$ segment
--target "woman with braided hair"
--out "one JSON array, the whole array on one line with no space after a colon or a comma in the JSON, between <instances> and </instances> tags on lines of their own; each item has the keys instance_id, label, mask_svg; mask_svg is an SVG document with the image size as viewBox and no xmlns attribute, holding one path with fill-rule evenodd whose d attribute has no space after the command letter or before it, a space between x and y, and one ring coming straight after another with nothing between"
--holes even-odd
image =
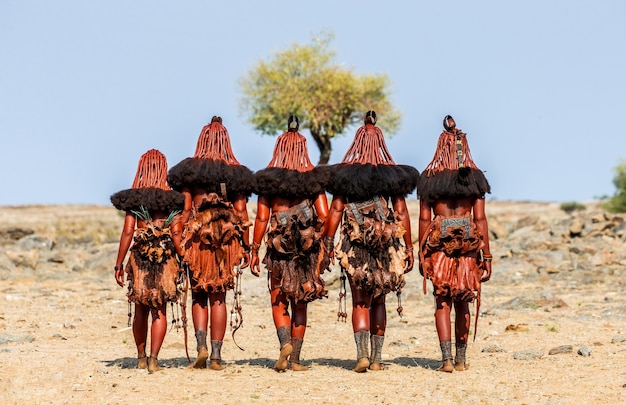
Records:
<instances>
[{"instance_id":1,"label":"woman with braided hair","mask_svg":"<svg viewBox=\"0 0 626 405\"><path fill-rule=\"evenodd\" d=\"M135 178L131 189L123 190L111 196L111 202L118 209L126 212L115 267L115 279L120 286L124 287L124 269L123 262L130 248L130 253L126 268L129 304L135 303L135 314L132 327L138 355L138 368L143 369L148 368L149 374L162 369L158 365L158 355L167 330L166 309L167 301L176 302L178 298L177 283L180 268L177 254L182 256L180 245L182 228L177 215L183 209L184 199L181 193L171 190L166 181L168 167L165 156L157 150L151 149L141 156ZM146 358L146 349L149 315L152 315L150 356Z\"/></svg>"},{"instance_id":2,"label":"woman with braided hair","mask_svg":"<svg viewBox=\"0 0 626 405\"><path fill-rule=\"evenodd\" d=\"M422 173L419 181L420 199L419 233L420 247L420 272L424 277L423 289L426 294L426 278L432 281L435 299L435 321L442 354L442 366L438 371L448 372L466 370L469 366L465 359L470 323L469 303L476 300L478 318L481 282L489 281L492 257L490 251L487 219L485 213L485 193L490 193L490 187L483 173L472 160L465 133L458 129L453 118L448 114L443 121L444 130L440 135L434 157ZM456 355L453 362L451 343L451 309L453 305L455 310L455 331Z\"/></svg>"},{"instance_id":3,"label":"woman with braided hair","mask_svg":"<svg viewBox=\"0 0 626 405\"><path fill-rule=\"evenodd\" d=\"M290 370L305 371L309 368L301 363L300 355L306 328L308 303L327 296L324 280L320 277L330 262L324 262L321 241L324 222L328 213L327 199L324 190L324 174L314 167L309 158L305 137L298 133L299 123L297 116L289 116L288 131L277 138L272 159L266 168L256 173L258 202L251 253L251 272L257 277L260 273L258 251L267 231L266 254L263 260L268 272L272 313L280 345L280 354L274 368L277 372L285 371L291 362ZM288 310L291 305L291 316Z\"/></svg>"},{"instance_id":4,"label":"woman with braided hair","mask_svg":"<svg viewBox=\"0 0 626 405\"><path fill-rule=\"evenodd\" d=\"M189 268L192 293L192 315L197 343L197 356L193 368L206 368L209 355L207 344L207 331L210 318L210 332L211 348L209 369L218 371L226 368L222 363L221 350L227 322L226 292L237 287L240 281L241 269L247 267L249 260L249 227L247 201L254 187L254 177L252 172L237 161L231 149L229 134L220 117L214 116L209 124L203 127L198 139L194 156L183 160L169 171L168 180L174 189L181 191L185 198L182 221L186 224L182 241L184 252L183 264ZM239 314L238 297L239 291L235 291L235 311Z\"/></svg>"},{"instance_id":5,"label":"woman with braided hair","mask_svg":"<svg viewBox=\"0 0 626 405\"><path fill-rule=\"evenodd\" d=\"M327 189L333 196L324 241L329 255L334 264L334 234L342 223L336 254L343 272L347 272L352 298L352 323L357 350L357 361L354 371L383 370L382 359L382 349L386 327L386 294L393 291L400 297L401 291L405 284L404 274L412 269L414 261L410 220L405 200L406 196L415 190L419 174L414 167L403 165L396 165L387 149L382 132L376 125L376 112L369 111L365 114L364 125L358 129L351 145L340 164L331 167L331 180ZM401 316L402 307L399 302L398 311ZM340 316L347 316L340 309ZM371 354L367 348L371 342ZM340 292L340 301L345 293Z\"/></svg>"}]
</instances>

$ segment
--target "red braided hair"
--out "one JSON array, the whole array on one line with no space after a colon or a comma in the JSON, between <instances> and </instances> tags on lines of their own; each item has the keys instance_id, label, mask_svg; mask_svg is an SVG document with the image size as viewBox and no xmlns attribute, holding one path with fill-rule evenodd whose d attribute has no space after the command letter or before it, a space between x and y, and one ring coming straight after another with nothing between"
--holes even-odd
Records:
<instances>
[{"instance_id":1,"label":"red braided hair","mask_svg":"<svg viewBox=\"0 0 626 405\"><path fill-rule=\"evenodd\" d=\"M298 118L290 115L288 123L288 132L281 135L277 139L272 158L267 167L271 167L280 168L302 172L306 172L314 169L314 166L310 160L307 147L306 138L298 132L299 124Z\"/></svg>"},{"instance_id":2,"label":"red braided hair","mask_svg":"<svg viewBox=\"0 0 626 405\"><path fill-rule=\"evenodd\" d=\"M451 115L444 118L444 130L440 135L434 157L424 170L429 176L433 173L440 172L444 170L458 170L464 168L478 169L472 158L465 133L455 127L455 124ZM450 126L449 122L453 123Z\"/></svg>"},{"instance_id":3,"label":"red braided hair","mask_svg":"<svg viewBox=\"0 0 626 405\"><path fill-rule=\"evenodd\" d=\"M240 165L232 152L228 130L223 126L221 117L214 116L209 124L203 127L198 139L194 158L200 158L224 161L230 165Z\"/></svg>"},{"instance_id":4,"label":"red braided hair","mask_svg":"<svg viewBox=\"0 0 626 405\"><path fill-rule=\"evenodd\" d=\"M151 149L142 155L139 161L138 167L135 178L132 185L132 189L153 187L165 190L170 190L167 180L168 167L165 155L156 149Z\"/></svg>"},{"instance_id":5,"label":"red braided hair","mask_svg":"<svg viewBox=\"0 0 626 405\"><path fill-rule=\"evenodd\" d=\"M387 148L381 128L375 126L376 122L376 113L373 111L367 111L364 121L364 125L357 130L353 141L345 155L342 162L352 164L396 165Z\"/></svg>"}]
</instances>

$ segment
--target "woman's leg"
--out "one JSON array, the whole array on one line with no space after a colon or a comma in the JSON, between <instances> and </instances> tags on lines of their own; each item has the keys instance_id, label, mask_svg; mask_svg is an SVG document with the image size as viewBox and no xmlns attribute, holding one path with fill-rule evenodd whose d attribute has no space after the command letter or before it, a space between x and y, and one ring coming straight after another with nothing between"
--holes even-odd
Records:
<instances>
[{"instance_id":1,"label":"woman's leg","mask_svg":"<svg viewBox=\"0 0 626 405\"><path fill-rule=\"evenodd\" d=\"M223 292L215 292L209 293L210 321L211 352L210 359L210 368L213 370L221 370L225 368L221 363L221 349L226 330L227 318L226 293L225 291Z\"/></svg>"},{"instance_id":2,"label":"woman's leg","mask_svg":"<svg viewBox=\"0 0 626 405\"><path fill-rule=\"evenodd\" d=\"M307 303L297 303L292 302L291 332L292 336L303 340L306 330L307 316Z\"/></svg>"},{"instance_id":3,"label":"woman's leg","mask_svg":"<svg viewBox=\"0 0 626 405\"><path fill-rule=\"evenodd\" d=\"M206 368L206 361L209 355L207 345L208 313L208 308L207 304L208 298L208 293L201 291L192 291L192 316L197 344L198 355L196 360L193 365L194 368Z\"/></svg>"},{"instance_id":4,"label":"woman's leg","mask_svg":"<svg viewBox=\"0 0 626 405\"><path fill-rule=\"evenodd\" d=\"M386 309L386 303L385 298L384 294L383 296L374 298L371 299L371 303L369 311L370 321L370 331L372 335L383 335L385 334L387 318Z\"/></svg>"},{"instance_id":5,"label":"woman's leg","mask_svg":"<svg viewBox=\"0 0 626 405\"><path fill-rule=\"evenodd\" d=\"M470 319L471 317L468 302L458 301L454 301L455 313L455 344L456 348L455 365L455 369L458 371L465 371L469 366L466 361L466 351L470 325Z\"/></svg>"},{"instance_id":6,"label":"woman's leg","mask_svg":"<svg viewBox=\"0 0 626 405\"><path fill-rule=\"evenodd\" d=\"M300 355L304 336L306 331L307 315L307 303L296 303L292 301L291 335L292 337L291 341L293 349L290 358L292 371L305 371L309 369L308 367L301 364L300 359Z\"/></svg>"},{"instance_id":7,"label":"woman's leg","mask_svg":"<svg viewBox=\"0 0 626 405\"><path fill-rule=\"evenodd\" d=\"M272 308L272 314L274 323L276 328L280 346L280 356L275 364L274 369L278 372L286 370L288 363L288 357L292 354L293 348L291 341L291 327L292 329L291 319L288 311L289 309L289 302L279 288L273 288L270 292L270 296ZM272 287L274 287L274 283L272 283Z\"/></svg>"},{"instance_id":8,"label":"woman's leg","mask_svg":"<svg viewBox=\"0 0 626 405\"><path fill-rule=\"evenodd\" d=\"M225 335L227 320L226 292L214 292L209 294L210 318L210 334L211 340L223 341Z\"/></svg>"},{"instance_id":9,"label":"woman's leg","mask_svg":"<svg viewBox=\"0 0 626 405\"><path fill-rule=\"evenodd\" d=\"M352 320L353 330L355 333L359 331L370 331L370 309L372 301L372 297L356 286L350 280L350 285L352 300Z\"/></svg>"},{"instance_id":10,"label":"woman's leg","mask_svg":"<svg viewBox=\"0 0 626 405\"><path fill-rule=\"evenodd\" d=\"M147 339L148 325L149 307L140 303L135 303L135 312L132 326L133 334L137 349L138 365L137 367L144 370L147 366L146 345Z\"/></svg>"},{"instance_id":11,"label":"woman's leg","mask_svg":"<svg viewBox=\"0 0 626 405\"><path fill-rule=\"evenodd\" d=\"M371 347L370 364L369 368L376 371L384 369L382 362L382 349L384 341L384 333L385 335L387 317L386 312L385 295L371 299L370 314L370 339Z\"/></svg>"},{"instance_id":12,"label":"woman's leg","mask_svg":"<svg viewBox=\"0 0 626 405\"><path fill-rule=\"evenodd\" d=\"M151 329L150 357L158 357L158 355L165 337L167 329L166 304L164 303L160 308L156 309L154 308L150 310L152 318Z\"/></svg>"},{"instance_id":13,"label":"woman's leg","mask_svg":"<svg viewBox=\"0 0 626 405\"><path fill-rule=\"evenodd\" d=\"M442 367L438 371L452 372L454 367L452 363L451 344L451 328L450 315L452 302L451 298L446 297L436 296L435 299L436 306L435 315L435 321L442 354Z\"/></svg>"},{"instance_id":14,"label":"woman's leg","mask_svg":"<svg viewBox=\"0 0 626 405\"><path fill-rule=\"evenodd\" d=\"M362 372L366 371L370 364L369 355L370 325L370 309L372 297L361 290L350 280L350 285L352 300L352 322L355 341L357 349L357 361L354 372Z\"/></svg>"},{"instance_id":15,"label":"woman's leg","mask_svg":"<svg viewBox=\"0 0 626 405\"><path fill-rule=\"evenodd\" d=\"M167 329L166 308L165 302L159 309L154 308L150 309L152 319L151 328L151 333L150 356L148 363L148 371L151 373L162 369L158 366L158 355L165 337Z\"/></svg>"}]
</instances>

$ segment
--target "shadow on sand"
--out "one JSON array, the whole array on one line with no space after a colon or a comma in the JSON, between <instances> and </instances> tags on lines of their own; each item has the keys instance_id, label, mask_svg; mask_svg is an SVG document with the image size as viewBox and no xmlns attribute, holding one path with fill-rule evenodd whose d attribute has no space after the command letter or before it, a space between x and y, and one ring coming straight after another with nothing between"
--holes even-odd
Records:
<instances>
[{"instance_id":1,"label":"shadow on sand","mask_svg":"<svg viewBox=\"0 0 626 405\"><path fill-rule=\"evenodd\" d=\"M425 358L403 357L399 357L382 362L385 365L395 365L408 368L417 367L426 369L435 370L441 366L441 362L437 360ZM304 359L303 364L309 366L320 366L332 368L337 368L351 371L354 368L356 360L349 359L325 358ZM256 358L254 359L238 360L233 362L225 361L225 365L232 364L242 366L249 366L273 369L276 359L262 358ZM190 364L186 357L177 357L175 358L169 358L159 359L159 365L164 368L177 368L182 369L187 368L194 362L193 356ZM124 369L133 369L137 367L137 358L123 357L117 359L107 360L103 360L107 367L118 367Z\"/></svg>"}]
</instances>

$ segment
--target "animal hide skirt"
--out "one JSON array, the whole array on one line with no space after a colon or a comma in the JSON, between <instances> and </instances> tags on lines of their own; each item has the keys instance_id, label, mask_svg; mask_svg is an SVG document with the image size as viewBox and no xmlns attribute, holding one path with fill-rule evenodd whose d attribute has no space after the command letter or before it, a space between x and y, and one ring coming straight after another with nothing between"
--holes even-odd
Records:
<instances>
[{"instance_id":1,"label":"animal hide skirt","mask_svg":"<svg viewBox=\"0 0 626 405\"><path fill-rule=\"evenodd\" d=\"M175 253L175 248L173 240L168 232L155 232L155 228L149 227L140 230L134 239L134 243L130 250L129 259L126 268L130 282L128 295L130 302L139 303L146 305L152 308L159 308L168 301L176 302L178 297L176 282L181 271Z\"/></svg>"},{"instance_id":2,"label":"animal hide skirt","mask_svg":"<svg viewBox=\"0 0 626 405\"><path fill-rule=\"evenodd\" d=\"M483 247L483 238L473 222L469 216L459 217L446 217L436 216L432 222L420 245L420 260L424 275L424 289L426 279L431 279L435 295L450 297L456 300L471 302L480 295L480 291L482 270L479 259L479 252Z\"/></svg>"},{"instance_id":3,"label":"animal hide skirt","mask_svg":"<svg viewBox=\"0 0 626 405\"><path fill-rule=\"evenodd\" d=\"M363 221L357 221L350 215L345 215L341 230L340 241L335 250L340 265L347 273L352 283L369 295L376 297L383 296L390 292L400 293L405 284L404 272L407 258L405 248L400 242L405 231L400 223L379 220ZM391 229L392 233L386 232L381 233L388 236L382 238L378 237L374 240L370 240L370 235L374 236L380 233L372 230Z\"/></svg>"},{"instance_id":4,"label":"animal hide skirt","mask_svg":"<svg viewBox=\"0 0 626 405\"><path fill-rule=\"evenodd\" d=\"M251 224L241 219L232 208L220 206L206 209L200 212L195 212L186 229L182 244L185 252L183 261L188 264L191 272L191 284L193 291L220 292L226 291L234 288L234 279L236 275L235 267L240 265L245 253L242 243L242 235Z\"/></svg>"},{"instance_id":5,"label":"animal hide skirt","mask_svg":"<svg viewBox=\"0 0 626 405\"><path fill-rule=\"evenodd\" d=\"M280 288L282 293L295 302L309 302L320 298L327 297L328 292L325 288L325 282L321 275L330 263L322 251L321 236L323 223L319 221L313 207L306 199L302 204L280 212L273 213L270 219L270 227L267 234L267 250L263 262L267 269L271 289Z\"/></svg>"}]
</instances>

